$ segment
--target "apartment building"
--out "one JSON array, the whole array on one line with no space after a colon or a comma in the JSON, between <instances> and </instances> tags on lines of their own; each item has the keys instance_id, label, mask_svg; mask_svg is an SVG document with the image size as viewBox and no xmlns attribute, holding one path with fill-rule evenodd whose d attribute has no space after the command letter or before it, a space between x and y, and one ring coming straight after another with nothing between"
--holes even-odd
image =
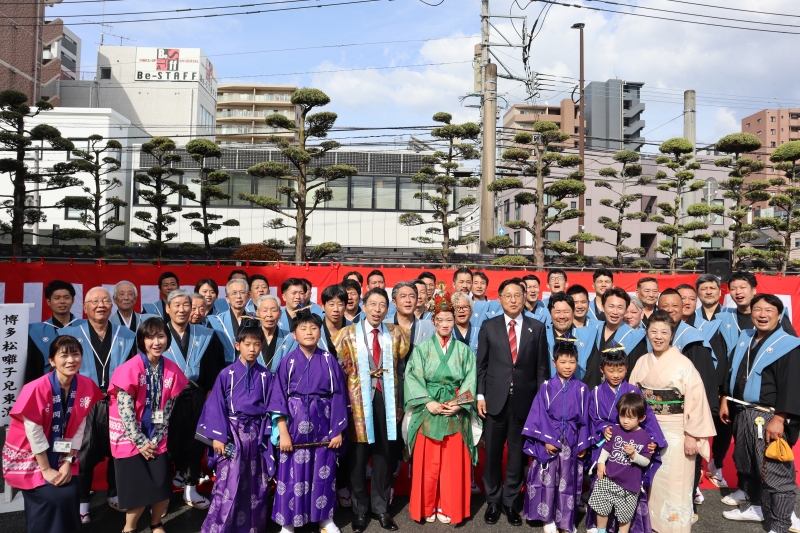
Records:
<instances>
[{"instance_id":1,"label":"apartment building","mask_svg":"<svg viewBox=\"0 0 800 533\"><path fill-rule=\"evenodd\" d=\"M0 55L0 88L17 90L27 94L29 103L33 103L48 96L52 105L59 105L58 98L48 94L45 89L61 77L62 71L62 60L58 57L43 56L43 50L62 40L64 35L63 21L57 18L51 21L45 20L45 9L61 2L61 0L43 0L27 2L3 2L0 12Z\"/></svg>"},{"instance_id":2,"label":"apartment building","mask_svg":"<svg viewBox=\"0 0 800 533\"><path fill-rule=\"evenodd\" d=\"M586 149L618 151L624 149L640 151L645 141L641 135L646 123L642 117L646 105L641 99L641 89L645 83L613 79L605 82L591 82L585 87L586 129Z\"/></svg>"},{"instance_id":3,"label":"apartment building","mask_svg":"<svg viewBox=\"0 0 800 533\"><path fill-rule=\"evenodd\" d=\"M516 132L520 130L532 129L534 123L538 121L549 121L557 124L562 132L575 137L567 143L571 146L578 147L577 135L579 128L579 106L570 99L563 99L559 105L540 104L513 104L503 117L504 138L511 140Z\"/></svg>"},{"instance_id":4,"label":"apartment building","mask_svg":"<svg viewBox=\"0 0 800 533\"><path fill-rule=\"evenodd\" d=\"M269 137L277 135L292 141L298 140L296 133L286 129L268 127L264 122L264 118L273 114L281 114L296 122L298 116L297 109L291 102L291 94L297 90L296 86L252 84L223 84L218 86L218 95L216 113L216 141L221 145L227 145L243 143L252 144L265 144Z\"/></svg>"}]
</instances>

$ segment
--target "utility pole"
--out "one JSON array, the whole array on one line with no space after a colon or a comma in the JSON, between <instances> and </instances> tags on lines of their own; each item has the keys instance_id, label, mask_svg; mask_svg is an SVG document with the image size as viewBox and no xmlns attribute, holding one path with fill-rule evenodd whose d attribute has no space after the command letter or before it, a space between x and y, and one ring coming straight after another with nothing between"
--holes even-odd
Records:
<instances>
[{"instance_id":1,"label":"utility pole","mask_svg":"<svg viewBox=\"0 0 800 533\"><path fill-rule=\"evenodd\" d=\"M684 137L692 143L693 147L692 155L696 157L696 92L693 90L688 90L684 92Z\"/></svg>"},{"instance_id":2,"label":"utility pole","mask_svg":"<svg viewBox=\"0 0 800 533\"><path fill-rule=\"evenodd\" d=\"M580 172L585 172L585 165L584 161L585 153L585 115L584 74L584 23L576 23L570 28L579 30L580 36L580 55L579 78L579 111L578 140L579 154L581 161L579 168ZM585 218L583 214L578 218L579 232L583 234L585 225ZM585 209L585 194L579 195L579 203L578 208L583 213ZM578 253L583 254L585 245L582 241L578 241Z\"/></svg>"},{"instance_id":3,"label":"utility pole","mask_svg":"<svg viewBox=\"0 0 800 533\"><path fill-rule=\"evenodd\" d=\"M496 102L497 66L489 64L489 0L481 0L481 24L482 32L480 56L481 72L480 71L482 103L482 139L480 213L480 254L492 253L486 242L493 236L495 230L494 217L494 193L488 190L489 184L494 180L496 156ZM489 94L490 85L494 90L494 95Z\"/></svg>"}]
</instances>

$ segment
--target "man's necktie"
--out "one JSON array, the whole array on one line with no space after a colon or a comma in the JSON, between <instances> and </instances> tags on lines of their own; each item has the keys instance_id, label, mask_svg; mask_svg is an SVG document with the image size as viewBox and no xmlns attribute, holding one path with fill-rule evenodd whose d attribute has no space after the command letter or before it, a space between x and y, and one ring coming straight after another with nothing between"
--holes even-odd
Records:
<instances>
[{"instance_id":1,"label":"man's necktie","mask_svg":"<svg viewBox=\"0 0 800 533\"><path fill-rule=\"evenodd\" d=\"M373 359L375 363L377 369L381 369L381 347L379 341L379 331L377 328L373 330ZM382 391L381 381L379 377L377 384L377 390Z\"/></svg>"},{"instance_id":2,"label":"man's necktie","mask_svg":"<svg viewBox=\"0 0 800 533\"><path fill-rule=\"evenodd\" d=\"M510 320L508 325L509 327L508 336L509 342L512 358L512 363L516 363L518 353L517 352L517 342L515 328L516 323L514 320Z\"/></svg>"}]
</instances>

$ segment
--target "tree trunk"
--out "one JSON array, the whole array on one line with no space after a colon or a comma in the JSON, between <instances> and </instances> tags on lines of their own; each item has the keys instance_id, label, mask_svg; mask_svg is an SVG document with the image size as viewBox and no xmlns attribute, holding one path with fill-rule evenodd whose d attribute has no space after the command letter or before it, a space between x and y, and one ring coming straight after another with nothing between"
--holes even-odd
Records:
<instances>
[{"instance_id":1,"label":"tree trunk","mask_svg":"<svg viewBox=\"0 0 800 533\"><path fill-rule=\"evenodd\" d=\"M25 147L19 147L16 152L17 162L20 167L15 173L13 197L12 218L12 256L17 257L22 255L24 240L24 216L26 191L25 178L27 171L24 163L25 155ZM17 134L21 136L24 135L24 123L21 117L17 122Z\"/></svg>"},{"instance_id":2,"label":"tree trunk","mask_svg":"<svg viewBox=\"0 0 800 533\"><path fill-rule=\"evenodd\" d=\"M297 210L296 217L296 226L297 230L295 252L295 261L301 263L305 261L306 257L306 232L307 216L306 211L307 199L306 164L301 165L298 180L298 202L296 206Z\"/></svg>"},{"instance_id":3,"label":"tree trunk","mask_svg":"<svg viewBox=\"0 0 800 533\"><path fill-rule=\"evenodd\" d=\"M100 203L101 199L100 184L100 170L98 162L100 159L100 153L95 151L95 163L93 177L95 184L95 191L93 209L93 221L95 236L95 253L97 258L102 257L101 236L101 214L100 212L101 208Z\"/></svg>"},{"instance_id":4,"label":"tree trunk","mask_svg":"<svg viewBox=\"0 0 800 533\"><path fill-rule=\"evenodd\" d=\"M206 200L201 197L202 202L201 204L201 208L203 220L203 225L204 229L203 233L206 257L209 259L211 258L211 248L208 230L207 208L206 204Z\"/></svg>"},{"instance_id":5,"label":"tree trunk","mask_svg":"<svg viewBox=\"0 0 800 533\"><path fill-rule=\"evenodd\" d=\"M534 222L534 233L536 241L534 244L534 263L537 270L543 270L545 265L545 252L544 248L545 232L544 221L547 214L544 207L544 181L543 168L541 162L541 154L537 153L537 207Z\"/></svg>"}]
</instances>

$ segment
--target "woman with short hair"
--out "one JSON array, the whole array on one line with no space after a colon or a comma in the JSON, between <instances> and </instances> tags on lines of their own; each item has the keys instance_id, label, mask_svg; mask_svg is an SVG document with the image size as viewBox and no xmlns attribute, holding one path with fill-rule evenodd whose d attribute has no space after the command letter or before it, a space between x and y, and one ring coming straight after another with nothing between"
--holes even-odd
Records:
<instances>
[{"instance_id":1,"label":"woman with short hair","mask_svg":"<svg viewBox=\"0 0 800 533\"><path fill-rule=\"evenodd\" d=\"M50 345L49 362L53 371L25 385L10 413L11 421L3 450L3 477L9 485L22 491L25 507L26 528L29 533L72 533L80 528L78 468L77 453L81 445L88 415L95 403L103 398L103 394L92 379L79 374L82 361L81 345L74 336L58 336Z\"/></svg>"},{"instance_id":2,"label":"woman with short hair","mask_svg":"<svg viewBox=\"0 0 800 533\"><path fill-rule=\"evenodd\" d=\"M165 532L161 520L172 493L172 468L167 453L167 433L168 423L176 397L187 385L187 379L178 365L162 356L171 344L171 335L164 321L156 317L145 320L137 332L138 354L116 369L111 379L108 391L111 398L109 413L110 438L117 476L117 490L121 507L127 509L124 533L136 531L138 521L146 506L151 506L152 514L150 530Z\"/></svg>"}]
</instances>

